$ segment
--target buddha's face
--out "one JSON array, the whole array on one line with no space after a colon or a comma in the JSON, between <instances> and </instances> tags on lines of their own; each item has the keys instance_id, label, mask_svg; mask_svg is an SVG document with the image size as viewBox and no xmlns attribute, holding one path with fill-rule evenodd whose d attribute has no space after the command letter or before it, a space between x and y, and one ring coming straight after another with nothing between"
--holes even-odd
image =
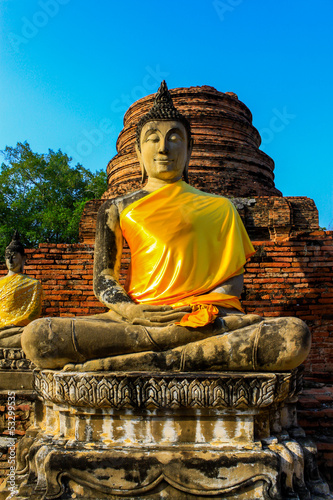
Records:
<instances>
[{"instance_id":1,"label":"buddha's face","mask_svg":"<svg viewBox=\"0 0 333 500\"><path fill-rule=\"evenodd\" d=\"M10 250L6 250L5 255L5 259L7 268L9 272L14 273L19 273L23 271L23 268L25 260L25 256L21 255L21 253L19 252L14 251Z\"/></svg>"},{"instance_id":2,"label":"buddha's face","mask_svg":"<svg viewBox=\"0 0 333 500\"><path fill-rule=\"evenodd\" d=\"M149 178L156 178L170 182L174 182L182 178L184 170L187 166L189 161L191 150L188 139L186 130L182 123L175 121L164 121L152 121L145 124L142 129L140 139L141 152L137 148L137 153L142 167L145 169Z\"/></svg>"}]
</instances>

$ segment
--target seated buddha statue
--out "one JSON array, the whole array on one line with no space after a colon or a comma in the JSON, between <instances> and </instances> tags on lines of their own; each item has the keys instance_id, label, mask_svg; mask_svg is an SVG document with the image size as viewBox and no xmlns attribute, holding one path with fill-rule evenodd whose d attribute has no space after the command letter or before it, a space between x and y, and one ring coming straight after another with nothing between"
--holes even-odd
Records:
<instances>
[{"instance_id":1,"label":"seated buddha statue","mask_svg":"<svg viewBox=\"0 0 333 500\"><path fill-rule=\"evenodd\" d=\"M12 240L5 250L5 260L8 271L7 275L0 279L0 347L8 347L21 348L21 336L24 326L40 316L42 303L42 288L39 281L24 274L23 271L24 264L26 259L24 249L17 231L13 235Z\"/></svg>"},{"instance_id":2,"label":"seated buddha statue","mask_svg":"<svg viewBox=\"0 0 333 500\"><path fill-rule=\"evenodd\" d=\"M107 201L101 206L97 218L94 264L94 294L110 310L106 313L88 317L60 318L46 318L35 320L23 330L22 346L28 358L41 368L89 371L96 370L109 370L196 371L200 370L277 371L290 370L302 363L310 350L310 334L306 325L298 318L283 318L265 319L256 315L244 314L239 300L243 285L244 265L254 250L237 211L228 199L201 191L189 185L187 173L192 146L190 123L175 107L165 82L162 82L152 107L137 125L136 149L142 170L143 186L140 190ZM131 263L125 288L118 279L124 238L131 250Z\"/></svg>"}]
</instances>

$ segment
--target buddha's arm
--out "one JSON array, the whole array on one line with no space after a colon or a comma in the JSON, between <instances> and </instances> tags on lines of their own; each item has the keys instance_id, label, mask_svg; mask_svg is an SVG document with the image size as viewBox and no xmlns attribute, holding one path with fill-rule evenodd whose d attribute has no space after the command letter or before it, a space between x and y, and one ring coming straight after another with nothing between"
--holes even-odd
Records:
<instances>
[{"instance_id":1,"label":"buddha's arm","mask_svg":"<svg viewBox=\"0 0 333 500\"><path fill-rule=\"evenodd\" d=\"M119 220L119 214L117 206L109 199L100 207L97 218L94 260L94 271L93 280L94 292L96 296L103 304L109 308L113 308L116 303L133 303L119 282L119 275L123 243Z\"/></svg>"},{"instance_id":2,"label":"buddha's arm","mask_svg":"<svg viewBox=\"0 0 333 500\"><path fill-rule=\"evenodd\" d=\"M227 280L212 291L213 292L223 293L229 295L240 297L241 293L242 293L244 280L243 274L239 274L241 275L235 276Z\"/></svg>"},{"instance_id":3,"label":"buddha's arm","mask_svg":"<svg viewBox=\"0 0 333 500\"><path fill-rule=\"evenodd\" d=\"M95 295L105 306L119 314L124 318L137 323L143 322L164 323L175 321L179 321L185 313L189 311L188 307L184 308L174 309L170 306L165 306L143 305L134 303L119 282L119 275L123 244L123 239L119 219L119 213L117 205L110 199L103 204L98 212L96 230L93 285Z\"/></svg>"},{"instance_id":4,"label":"buddha's arm","mask_svg":"<svg viewBox=\"0 0 333 500\"><path fill-rule=\"evenodd\" d=\"M242 292L244 279L243 274L230 278L210 292L215 292L235 296L239 298ZM218 308L221 316L225 317L226 315L243 314L235 309L230 309L219 306Z\"/></svg>"}]
</instances>

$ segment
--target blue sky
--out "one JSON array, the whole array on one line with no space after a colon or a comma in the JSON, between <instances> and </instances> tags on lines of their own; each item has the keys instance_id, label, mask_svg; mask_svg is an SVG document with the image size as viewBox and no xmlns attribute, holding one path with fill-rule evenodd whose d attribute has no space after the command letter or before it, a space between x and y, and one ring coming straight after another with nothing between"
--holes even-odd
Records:
<instances>
[{"instance_id":1,"label":"blue sky","mask_svg":"<svg viewBox=\"0 0 333 500\"><path fill-rule=\"evenodd\" d=\"M333 229L332 121L333 113L332 85L333 75L333 0L183 0L163 2L147 0L129 0L122 2L107 0L0 0L0 117L0 149L27 140L35 152L42 153L60 148L92 171L104 169L116 152L115 143L122 126L123 114L131 103L143 96L156 91L161 80L165 78L170 88L186 86L210 85L223 92L232 91L249 107L253 115L253 125L262 133L263 143L261 148L275 160L276 187L286 196L305 196L313 198L319 210L321 226Z\"/></svg>"}]
</instances>

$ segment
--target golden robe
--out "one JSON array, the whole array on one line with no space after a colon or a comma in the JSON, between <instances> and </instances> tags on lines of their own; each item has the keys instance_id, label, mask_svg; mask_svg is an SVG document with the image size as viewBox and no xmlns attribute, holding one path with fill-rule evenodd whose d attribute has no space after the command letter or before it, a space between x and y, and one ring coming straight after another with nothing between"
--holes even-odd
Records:
<instances>
[{"instance_id":1,"label":"golden robe","mask_svg":"<svg viewBox=\"0 0 333 500\"><path fill-rule=\"evenodd\" d=\"M33 320L40 316L42 303L42 287L39 281L26 275L17 273L0 279L0 328L6 326L25 326Z\"/></svg>"},{"instance_id":2,"label":"golden robe","mask_svg":"<svg viewBox=\"0 0 333 500\"><path fill-rule=\"evenodd\" d=\"M174 307L185 305L192 305L193 312L182 320L181 324L189 326L201 326L214 320L218 312L215 306L242 309L237 297L211 291L230 278L243 273L243 267L247 258L253 254L254 250L237 211L230 201L226 198L200 191L182 181L162 187L130 205L121 213L120 222L123 235L129 245L131 252L131 264L126 289L130 297L137 303L145 303L155 305L170 305ZM198 309L200 318L195 319Z\"/></svg>"}]
</instances>

